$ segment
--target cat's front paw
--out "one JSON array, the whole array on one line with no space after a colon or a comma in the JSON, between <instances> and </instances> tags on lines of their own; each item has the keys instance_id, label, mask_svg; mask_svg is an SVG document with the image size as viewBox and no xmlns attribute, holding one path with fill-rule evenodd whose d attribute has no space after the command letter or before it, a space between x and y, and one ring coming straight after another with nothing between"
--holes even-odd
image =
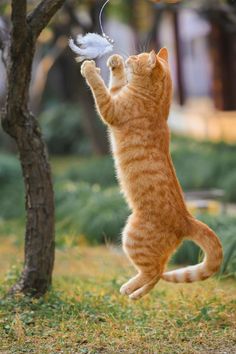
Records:
<instances>
[{"instance_id":1,"label":"cat's front paw","mask_svg":"<svg viewBox=\"0 0 236 354\"><path fill-rule=\"evenodd\" d=\"M87 77L90 73L100 73L100 69L96 67L96 65L95 61L91 60L87 60L83 62L81 66L81 74L83 77Z\"/></svg>"},{"instance_id":2,"label":"cat's front paw","mask_svg":"<svg viewBox=\"0 0 236 354\"><path fill-rule=\"evenodd\" d=\"M115 54L110 57L109 58L107 62L107 66L112 70L119 69L124 67L124 63L123 58L119 55Z\"/></svg>"}]
</instances>

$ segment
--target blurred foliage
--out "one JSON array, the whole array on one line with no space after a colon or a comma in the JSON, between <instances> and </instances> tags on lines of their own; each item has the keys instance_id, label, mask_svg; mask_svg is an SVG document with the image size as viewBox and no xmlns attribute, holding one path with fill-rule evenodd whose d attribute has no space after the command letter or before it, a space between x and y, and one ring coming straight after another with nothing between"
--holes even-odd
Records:
<instances>
[{"instance_id":1,"label":"blurred foliage","mask_svg":"<svg viewBox=\"0 0 236 354\"><path fill-rule=\"evenodd\" d=\"M16 157L13 156L8 154L0 154L0 184L1 186L5 184L12 183L16 182L17 184L20 180L21 176L20 164Z\"/></svg>"},{"instance_id":2,"label":"blurred foliage","mask_svg":"<svg viewBox=\"0 0 236 354\"><path fill-rule=\"evenodd\" d=\"M50 153L55 154L79 154L83 155L86 154L91 153L91 145L88 139L84 133L81 118L81 112L79 106L73 105L62 104L60 105L54 105L45 110L39 117L41 124L42 131Z\"/></svg>"},{"instance_id":3,"label":"blurred foliage","mask_svg":"<svg viewBox=\"0 0 236 354\"><path fill-rule=\"evenodd\" d=\"M234 217L223 215L217 217L213 217L208 215L199 215L198 218L204 222L212 228L217 234L220 238L222 242L224 251L224 259L223 264L221 268L221 274L227 274L232 275L236 278L236 238L235 234L236 224L236 218ZM202 260L202 252L199 247L195 245L192 241L184 241L184 242L177 252L173 255L172 260L173 263L182 265L185 264L195 264Z\"/></svg>"},{"instance_id":4,"label":"blurred foliage","mask_svg":"<svg viewBox=\"0 0 236 354\"><path fill-rule=\"evenodd\" d=\"M57 226L58 236L57 242L59 245L64 243L63 237L67 234L76 234L82 236L87 239L89 243L96 244L113 241L114 242L119 242L119 235L125 220L128 215L128 211L124 201L117 187L112 187L104 189L101 189L99 185L90 185L86 183L74 183L69 181L56 184L56 199L57 211L56 213L58 222Z\"/></svg>"},{"instance_id":5,"label":"blurred foliage","mask_svg":"<svg viewBox=\"0 0 236 354\"><path fill-rule=\"evenodd\" d=\"M84 160L81 160L79 164L75 164L64 173L61 177L63 179L69 180L73 182L85 181L92 185L97 184L102 187L106 187L111 186L116 184L115 170L113 161L111 157L104 157L102 158L92 158Z\"/></svg>"},{"instance_id":6,"label":"blurred foliage","mask_svg":"<svg viewBox=\"0 0 236 354\"><path fill-rule=\"evenodd\" d=\"M226 30L231 32L231 31L235 32L236 30L236 4L235 0L201 0L198 2L191 0L192 3L195 8L198 7L200 14L214 22L219 24L220 26Z\"/></svg>"},{"instance_id":7,"label":"blurred foliage","mask_svg":"<svg viewBox=\"0 0 236 354\"><path fill-rule=\"evenodd\" d=\"M222 185L225 191L225 199L230 202L235 202L236 200L236 168L234 168L231 172L226 175L222 182Z\"/></svg>"},{"instance_id":8,"label":"blurred foliage","mask_svg":"<svg viewBox=\"0 0 236 354\"><path fill-rule=\"evenodd\" d=\"M18 217L23 217L24 213L24 200L23 183L21 171L19 162L16 157L10 155L0 154L0 184L1 188L0 209L0 218L7 219Z\"/></svg>"},{"instance_id":9,"label":"blurred foliage","mask_svg":"<svg viewBox=\"0 0 236 354\"><path fill-rule=\"evenodd\" d=\"M107 15L110 17L112 17L125 22L130 23L130 22L132 19L133 14L132 13L132 4L131 2L127 2L127 0L116 0L111 3L110 3L106 10Z\"/></svg>"},{"instance_id":10,"label":"blurred foliage","mask_svg":"<svg viewBox=\"0 0 236 354\"><path fill-rule=\"evenodd\" d=\"M110 241L120 243L120 234L129 212L115 179L114 165L111 157L79 159L74 158L57 158L54 167L54 173L56 208L57 245L61 247L68 245L68 240L87 240L91 245ZM236 147L223 144L214 144L207 142L198 142L185 138L173 137L172 154L179 178L184 189L190 189L220 187L225 189L227 201L236 201L235 189L236 177ZM10 155L0 155L0 183L1 187L0 214L1 221L8 220L8 224L15 218L22 220L24 215L24 205L23 186L20 168L17 158ZM205 216L203 220L219 234L224 245L225 259L222 271L228 274L235 273L236 265L236 240L235 235L236 219L232 217L222 216L216 218ZM173 262L180 264L191 264L199 261L199 248L190 242L185 242L173 258ZM12 227L0 230L2 234L12 233Z\"/></svg>"},{"instance_id":11,"label":"blurred foliage","mask_svg":"<svg viewBox=\"0 0 236 354\"><path fill-rule=\"evenodd\" d=\"M7 153L15 151L16 149L15 141L3 131L2 127L0 127L0 149L1 153L5 152Z\"/></svg>"},{"instance_id":12,"label":"blurred foliage","mask_svg":"<svg viewBox=\"0 0 236 354\"><path fill-rule=\"evenodd\" d=\"M235 196L236 179L235 171L236 161L236 146L223 143L216 143L196 141L189 138L183 138L173 137L172 141L171 152L178 177L184 190L195 189L218 188L225 188L226 192L226 200L231 201L236 201L233 195ZM229 183L227 185L226 183L228 179Z\"/></svg>"}]
</instances>

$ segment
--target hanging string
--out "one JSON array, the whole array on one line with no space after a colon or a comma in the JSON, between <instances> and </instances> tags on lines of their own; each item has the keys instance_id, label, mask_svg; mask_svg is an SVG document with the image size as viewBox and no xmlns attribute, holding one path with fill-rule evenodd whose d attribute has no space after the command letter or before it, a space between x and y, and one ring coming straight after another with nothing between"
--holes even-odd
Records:
<instances>
[{"instance_id":1,"label":"hanging string","mask_svg":"<svg viewBox=\"0 0 236 354\"><path fill-rule=\"evenodd\" d=\"M99 23L101 31L103 36L106 36L103 28L102 21L102 15L104 10L106 6L109 2L111 0L106 0L102 7L101 8L99 14Z\"/></svg>"},{"instance_id":2,"label":"hanging string","mask_svg":"<svg viewBox=\"0 0 236 354\"><path fill-rule=\"evenodd\" d=\"M109 2L111 0L106 0L100 10L99 15L99 23L102 34L102 36L108 40L112 45L114 42L109 36L105 34L102 23L102 15L104 10L106 6Z\"/></svg>"}]
</instances>

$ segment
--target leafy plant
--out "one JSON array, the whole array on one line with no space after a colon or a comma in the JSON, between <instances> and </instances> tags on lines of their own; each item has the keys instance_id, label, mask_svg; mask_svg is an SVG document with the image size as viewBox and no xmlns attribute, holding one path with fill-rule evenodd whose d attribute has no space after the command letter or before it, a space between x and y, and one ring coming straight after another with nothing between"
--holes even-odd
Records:
<instances>
[{"instance_id":1,"label":"leafy plant","mask_svg":"<svg viewBox=\"0 0 236 354\"><path fill-rule=\"evenodd\" d=\"M21 176L20 164L16 157L13 156L9 154L0 154L0 185L7 184L8 184L14 181L15 181L17 184Z\"/></svg>"},{"instance_id":2,"label":"leafy plant","mask_svg":"<svg viewBox=\"0 0 236 354\"><path fill-rule=\"evenodd\" d=\"M94 158L83 160L79 163L68 169L62 176L62 180L69 180L75 182L83 181L88 183L92 185L97 184L102 187L106 187L118 184L117 183L115 173L114 163L111 157L102 157L98 158Z\"/></svg>"},{"instance_id":3,"label":"leafy plant","mask_svg":"<svg viewBox=\"0 0 236 354\"><path fill-rule=\"evenodd\" d=\"M119 192L117 187L108 188L104 190L98 185L94 185L92 186L86 183L63 182L56 185L56 197L58 228L59 234L65 234L65 232L85 236L89 243L94 244L103 243L108 240L115 242L119 241L119 235L128 214L127 208L122 197Z\"/></svg>"},{"instance_id":4,"label":"leafy plant","mask_svg":"<svg viewBox=\"0 0 236 354\"><path fill-rule=\"evenodd\" d=\"M42 113L40 117L41 125L43 134L47 143L49 150L52 154L68 154L75 153L86 154L91 153L91 148L90 143L84 134L81 119L81 115L79 107L71 105L62 104L60 105L56 105L49 108Z\"/></svg>"}]
</instances>

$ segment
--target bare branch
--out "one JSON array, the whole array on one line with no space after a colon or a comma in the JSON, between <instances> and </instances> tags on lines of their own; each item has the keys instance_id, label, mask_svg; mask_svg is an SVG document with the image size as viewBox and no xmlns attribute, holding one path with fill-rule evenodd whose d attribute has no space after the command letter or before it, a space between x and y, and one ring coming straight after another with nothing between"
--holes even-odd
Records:
<instances>
[{"instance_id":1,"label":"bare branch","mask_svg":"<svg viewBox=\"0 0 236 354\"><path fill-rule=\"evenodd\" d=\"M31 31L35 39L38 37L41 32L47 25L53 16L57 11L63 4L66 0L42 0L39 4L27 17L27 21ZM15 0L18 1L20 0Z\"/></svg>"},{"instance_id":2,"label":"bare branch","mask_svg":"<svg viewBox=\"0 0 236 354\"><path fill-rule=\"evenodd\" d=\"M25 41L27 33L27 25L26 20L27 8L27 4L26 0L12 0L12 13L11 17L12 21L12 48L14 48L14 52L17 53L20 49L23 41L24 42Z\"/></svg>"}]
</instances>

